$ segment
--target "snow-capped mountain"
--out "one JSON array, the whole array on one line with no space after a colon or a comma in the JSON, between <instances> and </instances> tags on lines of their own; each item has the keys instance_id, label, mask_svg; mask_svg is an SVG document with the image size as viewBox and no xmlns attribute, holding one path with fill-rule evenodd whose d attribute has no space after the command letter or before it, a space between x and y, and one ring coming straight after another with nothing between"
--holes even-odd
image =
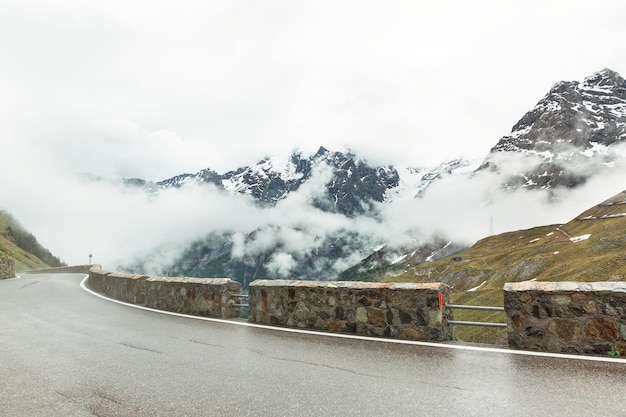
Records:
<instances>
[{"instance_id":1,"label":"snow-capped mountain","mask_svg":"<svg viewBox=\"0 0 626 417\"><path fill-rule=\"evenodd\" d=\"M301 203L330 214L355 220L345 224L358 224L360 217L367 218L370 223L377 223L378 208L399 198L412 199L438 179L451 175L471 173L477 163L459 159L448 160L432 168L396 168L388 166L374 166L350 151L332 151L322 147L314 154L308 156L296 150L287 158L267 157L250 166L221 174L207 168L194 174L184 174L156 183L149 183L137 179L127 180L125 184L151 191L162 192L171 188L183 189L189 187L210 185L226 193L247 195L263 209L271 209L293 193L297 193L306 185L318 188L311 198ZM333 229L321 228L312 217L310 223L289 226L269 224L243 234L208 231L205 239L191 243L179 259L164 270L151 272L170 275L205 276L231 276L244 284L258 277L272 278L283 269L282 264L289 266L289 275L304 279L331 279L387 243L365 232L342 226L344 222L338 218L333 219ZM301 236L302 241L309 245L306 250L293 250L280 237L285 234ZM132 271L146 271L150 262L148 259L135 259L125 267ZM441 240L416 253L431 253L448 243ZM395 257L395 249L387 247L384 251L384 259ZM274 242L261 250L256 248L269 241ZM317 169L325 170L325 175L316 177Z\"/></svg>"},{"instance_id":2,"label":"snow-capped mountain","mask_svg":"<svg viewBox=\"0 0 626 417\"><path fill-rule=\"evenodd\" d=\"M513 127L511 133L501 138L482 162L462 159L450 159L434 167L413 167L373 166L350 151L332 151L322 147L312 156L295 150L288 158L266 157L254 164L221 174L208 168L193 174L186 173L152 184L157 189L179 188L202 184L210 184L230 192L248 195L262 205L271 207L310 180L315 167L325 163L332 168L333 176L325 185L327 200L331 203L317 202L324 210L354 216L368 212L375 203L388 201L403 193L419 196L435 181L448 175L465 174L475 170L479 172L488 169L503 174L503 185L508 188L534 188L575 187L603 169L611 167L621 159L616 147L626 142L626 81L615 71L604 69L581 81L563 81L558 83L527 113Z\"/></svg>"},{"instance_id":3,"label":"snow-capped mountain","mask_svg":"<svg viewBox=\"0 0 626 417\"><path fill-rule=\"evenodd\" d=\"M304 213L312 213L310 217L292 224L266 224L244 233L207 231L206 239L191 243L182 256L163 273L193 276L230 276L245 284L255 278L333 279L341 275L349 279L359 278L359 274L377 278L389 274L385 269L437 259L459 252L467 242L455 242L444 235L422 235L419 230L407 230L408 239L394 247L380 237L398 237L381 231L388 225L380 223L393 217L395 225L393 232L401 235L406 232L396 226L408 217L420 218L429 223L444 222L445 205L463 206L464 202L453 200L459 191L451 190L452 200L437 206L430 203L430 213L420 213L419 204L409 204L410 210L384 210L397 202L404 208L406 203L429 199L429 187L459 185L458 181L441 181L446 178L463 176L462 187L468 194L481 187L481 174L496 175L497 182L513 192L519 188L574 188L593 176L622 165L624 153L619 150L626 141L626 81L616 72L604 69L580 82L559 82L491 150L483 161L450 159L434 167L403 168L390 166L373 166L350 151L332 151L322 147L313 155L295 151L285 158L267 157L252 165L221 174L207 168L194 174L184 174L156 183L146 183L134 178L126 183L151 191L209 185L224 192L248 196L263 209L276 208L291 195L305 189L309 190L308 198L297 202ZM334 216L328 224L317 224L317 217ZM447 194L439 188L437 195ZM318 176L321 168L325 175Z\"/></svg>"},{"instance_id":4,"label":"snow-capped mountain","mask_svg":"<svg viewBox=\"0 0 626 417\"><path fill-rule=\"evenodd\" d=\"M292 152L289 157L267 157L250 166L221 174L207 168L194 174L184 174L156 183L148 183L135 179L126 181L126 185L133 185L151 191L209 185L225 192L248 196L263 209L270 209L306 186L318 189L309 198L300 202L323 212L354 220L345 224L358 224L360 217L367 218L370 224L378 222L379 208L397 199L413 199L438 179L457 174L470 174L480 162L452 159L430 168L396 168L388 166L374 166L350 151L331 151L321 146L315 154L306 155L299 151ZM243 234L208 231L205 239L193 242L176 262L160 273L171 275L204 276L231 276L245 284L258 277L272 278L288 267L289 275L304 279L331 279L387 243L376 236L343 225L344 221L336 217L331 222L339 226L329 228L320 227L313 218L308 222L288 226L268 224ZM308 245L307 250L290 248L282 238L284 234L297 236ZM449 243L439 240L414 253L429 255ZM147 260L137 259L126 266L128 270L142 271L147 269ZM390 259L397 255L393 247L378 251L381 259ZM320 169L326 174L321 176L315 172ZM289 243L295 245L294 239L290 236ZM307 206L301 206L302 211L308 211Z\"/></svg>"},{"instance_id":5,"label":"snow-capped mountain","mask_svg":"<svg viewBox=\"0 0 626 417\"><path fill-rule=\"evenodd\" d=\"M625 142L626 136L626 81L616 72L609 69L604 69L580 81L562 81L553 86L547 95L515 124L510 134L503 137L492 149L480 169L498 170L505 174L504 185L510 188L537 188L574 187L585 182L588 178L605 168L609 168L620 159L615 150L615 146ZM524 166L517 173L506 169L507 165L514 167ZM519 160L520 155L525 157L522 164L509 163L512 160Z\"/></svg>"},{"instance_id":6,"label":"snow-capped mountain","mask_svg":"<svg viewBox=\"0 0 626 417\"><path fill-rule=\"evenodd\" d=\"M350 151L331 151L321 146L314 155L305 155L300 151L294 151L287 159L278 157L265 157L250 166L220 174L210 169L204 169L195 174L182 174L156 183L151 187L161 190L172 188L180 188L203 184L210 184L226 191L250 196L263 206L272 206L297 190L312 177L314 169L322 164L329 165L333 174L325 184L326 200L319 199L313 202L316 207L326 211L352 216L369 212L376 203L383 203L405 195L417 197L435 181L449 175L460 175L469 174L480 165L481 160L469 160L461 158L447 160L433 167L410 167L398 168L390 166L373 166ZM127 184L148 187L148 183L141 184L138 179L127 180Z\"/></svg>"},{"instance_id":7,"label":"snow-capped mountain","mask_svg":"<svg viewBox=\"0 0 626 417\"><path fill-rule=\"evenodd\" d=\"M332 176L325 186L326 198L314 201L314 205L327 211L353 216L370 211L375 203L385 201L387 192L399 185L399 174L395 168L388 166L372 166L351 152L331 151L321 146L316 153L308 156L299 151L294 151L287 160L276 157L265 157L255 164L222 174L209 169L205 169L195 174L184 174L156 183L158 189L177 188L200 184L210 184L230 192L250 195L257 202L264 206L272 206L300 188L307 180L311 179L315 168L325 164L332 168Z\"/></svg>"}]
</instances>

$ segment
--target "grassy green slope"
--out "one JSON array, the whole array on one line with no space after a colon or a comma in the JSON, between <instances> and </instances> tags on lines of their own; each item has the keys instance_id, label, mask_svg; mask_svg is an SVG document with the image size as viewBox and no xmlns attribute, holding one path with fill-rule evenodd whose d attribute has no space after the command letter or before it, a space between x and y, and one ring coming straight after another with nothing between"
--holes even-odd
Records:
<instances>
[{"instance_id":1,"label":"grassy green slope","mask_svg":"<svg viewBox=\"0 0 626 417\"><path fill-rule=\"evenodd\" d=\"M548 281L594 281L623 280L626 275L626 194L624 200L617 203L603 203L583 213L575 219L563 225L551 225L501 234L483 239L463 253L434 262L415 265L404 265L406 272L397 278L401 280L434 281L448 282L458 291L463 291L482 284L480 289L501 288L504 283L532 279Z\"/></svg>"},{"instance_id":2,"label":"grassy green slope","mask_svg":"<svg viewBox=\"0 0 626 417\"><path fill-rule=\"evenodd\" d=\"M30 269L43 268L51 266L46 263L35 255L19 247L13 232L16 227L14 220L4 212L0 211L0 256L7 257L13 259L15 263L15 271L17 272Z\"/></svg>"},{"instance_id":3,"label":"grassy green slope","mask_svg":"<svg viewBox=\"0 0 626 417\"><path fill-rule=\"evenodd\" d=\"M462 253L433 262L417 264L404 263L403 267L404 273L385 280L411 282L443 282L453 286L453 302L461 304L503 306L503 283L535 279L541 281L621 281L626 279L626 191L588 210L566 224L544 226L492 236L481 240ZM502 331L475 327L457 327L458 339L476 342L502 340ZM479 321L504 321L503 313L480 313L456 310L455 318L460 320Z\"/></svg>"}]
</instances>

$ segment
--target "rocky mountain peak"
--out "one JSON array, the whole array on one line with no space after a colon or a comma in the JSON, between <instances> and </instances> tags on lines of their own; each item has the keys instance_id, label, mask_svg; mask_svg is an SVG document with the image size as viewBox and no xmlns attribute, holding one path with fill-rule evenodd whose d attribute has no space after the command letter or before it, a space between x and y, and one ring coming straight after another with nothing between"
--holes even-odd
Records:
<instances>
[{"instance_id":1,"label":"rocky mountain peak","mask_svg":"<svg viewBox=\"0 0 626 417\"><path fill-rule=\"evenodd\" d=\"M547 95L540 100L537 105L522 117L514 126L511 133L500 140L492 150L481 167L501 170L510 158L526 157L524 164L526 168L524 172L514 173L506 181L505 186L511 188L523 187L533 188L573 187L586 181L587 173L580 171L580 167L590 168L590 162L598 164L597 170L604 165L613 163L615 159L610 147L626 139L626 81L616 72L609 69L604 69L585 78L583 82L571 81L563 81L554 85ZM590 173L596 169L587 169ZM589 157L600 156L594 159Z\"/></svg>"},{"instance_id":2,"label":"rocky mountain peak","mask_svg":"<svg viewBox=\"0 0 626 417\"><path fill-rule=\"evenodd\" d=\"M581 86L584 89L602 89L614 91L615 93L620 94L623 98L626 93L626 80L620 76L620 74L608 68L599 71L584 79Z\"/></svg>"},{"instance_id":3,"label":"rocky mountain peak","mask_svg":"<svg viewBox=\"0 0 626 417\"><path fill-rule=\"evenodd\" d=\"M314 156L316 158L321 157L330 153L330 151L326 148L322 146L320 146L320 147Z\"/></svg>"},{"instance_id":4,"label":"rocky mountain peak","mask_svg":"<svg viewBox=\"0 0 626 417\"><path fill-rule=\"evenodd\" d=\"M325 162L333 171L331 180L325 186L326 196L315 200L312 204L324 210L339 213L349 216L366 213L372 209L374 204L385 200L387 191L399 185L399 173L392 167L382 167L372 166L349 151L332 151L322 146L315 154L308 156L299 151L293 151L288 158L272 157L264 157L254 164L221 174L209 169L202 170L195 174L183 174L157 183L158 189L179 188L196 184L210 184L230 192L249 195L261 206L270 206L287 197L290 193L298 190L300 186L311 178L316 167Z\"/></svg>"}]
</instances>

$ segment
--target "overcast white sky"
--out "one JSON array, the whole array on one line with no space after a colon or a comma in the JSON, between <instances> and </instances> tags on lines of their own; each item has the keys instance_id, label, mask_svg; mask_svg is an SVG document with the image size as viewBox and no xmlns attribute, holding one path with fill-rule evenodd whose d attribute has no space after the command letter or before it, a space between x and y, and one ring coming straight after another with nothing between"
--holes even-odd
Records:
<instances>
[{"instance_id":1,"label":"overcast white sky","mask_svg":"<svg viewBox=\"0 0 626 417\"><path fill-rule=\"evenodd\" d=\"M183 172L194 172L207 167L223 172L257 161L260 157L300 149L313 150L322 145L332 149L349 148L375 164L424 166L460 156L483 156L559 80L580 80L605 66L626 74L626 2L601 0L595 2L534 0L518 1L369 1L365 0L161 1L0 0L0 206L10 211L50 249L72 263L77 252L88 250L75 242L92 226L100 233L119 234L117 242L127 242L129 235L149 237L158 220L178 213L173 206L146 216L144 207L129 197L112 211L103 208L119 197L110 190L87 189L73 183L75 192L60 192L77 172L161 180ZM132 211L132 216L116 224L114 218ZM63 215L71 216L73 230L69 232ZM101 247L100 253L114 249Z\"/></svg>"},{"instance_id":2,"label":"overcast white sky","mask_svg":"<svg viewBox=\"0 0 626 417\"><path fill-rule=\"evenodd\" d=\"M262 156L299 148L349 148L375 162L415 165L429 164L462 154L483 155L559 80L579 80L606 66L625 73L626 3L619 1L578 2L574 1L436 1L274 1L156 1L0 0L0 124L3 155L18 147L39 154L62 169L106 175L134 176L158 180L208 167L223 172L255 161Z\"/></svg>"}]
</instances>

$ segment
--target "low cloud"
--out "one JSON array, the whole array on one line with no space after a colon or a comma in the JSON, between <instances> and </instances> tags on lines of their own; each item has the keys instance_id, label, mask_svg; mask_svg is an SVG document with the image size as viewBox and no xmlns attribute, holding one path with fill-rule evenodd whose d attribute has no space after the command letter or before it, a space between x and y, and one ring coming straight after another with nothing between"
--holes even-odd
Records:
<instances>
[{"instance_id":1,"label":"low cloud","mask_svg":"<svg viewBox=\"0 0 626 417\"><path fill-rule=\"evenodd\" d=\"M295 268L297 264L295 259L288 253L282 252L276 252L271 258L267 266L268 271L275 276L281 278L288 278L291 271Z\"/></svg>"},{"instance_id":2,"label":"low cloud","mask_svg":"<svg viewBox=\"0 0 626 417\"><path fill-rule=\"evenodd\" d=\"M626 172L624 154L625 144L612 149L612 163L607 165L604 160L582 156L577 157L574 163L566 161L562 162L571 174L585 176L593 174L585 183L574 188L518 188L513 190L502 187L506 178L535 169L543 159L533 156L503 155L504 159L498 161L499 171L482 170L472 175L460 176L447 176L432 184L420 199L405 198L383 207L384 223L393 232L389 237L393 242L393 236L409 237L402 230L418 232L420 236L441 235L455 241L470 244L487 235L492 221L496 233L500 233L554 223L565 223L587 209L620 192L626 187L624 180Z\"/></svg>"},{"instance_id":3,"label":"low cloud","mask_svg":"<svg viewBox=\"0 0 626 417\"><path fill-rule=\"evenodd\" d=\"M61 172L35 152L32 156L33 163L28 176L15 175L23 168L9 162L0 168L3 178L11 178L0 191L0 206L12 214L54 254L70 264L86 263L89 254L93 254L93 261L114 269L139 257L149 258L150 272L163 271L192 244L212 233L224 233L230 235L233 257L241 259L265 255L269 272L276 277L287 278L298 262L328 248L324 245L334 242L343 250L341 258L330 266L317 259L318 267L332 275L354 265L383 243L392 248L413 248L439 237L468 245L488 235L491 220L497 233L548 224L567 222L588 208L623 190L625 146L615 147L616 161L600 175L595 176L576 189L532 190L520 189L513 191L501 188L502 174L486 170L473 175L448 175L434 182L419 199L410 191L396 197L390 202L377 205L378 215L369 217L348 218L342 215L322 211L311 204L325 195L325 184L331 179L331 168L321 164L307 183L271 208L259 208L248 196L230 193L209 185L167 190L152 194L112 181L95 181ZM528 166L526 161L506 164L507 174Z\"/></svg>"}]
</instances>

